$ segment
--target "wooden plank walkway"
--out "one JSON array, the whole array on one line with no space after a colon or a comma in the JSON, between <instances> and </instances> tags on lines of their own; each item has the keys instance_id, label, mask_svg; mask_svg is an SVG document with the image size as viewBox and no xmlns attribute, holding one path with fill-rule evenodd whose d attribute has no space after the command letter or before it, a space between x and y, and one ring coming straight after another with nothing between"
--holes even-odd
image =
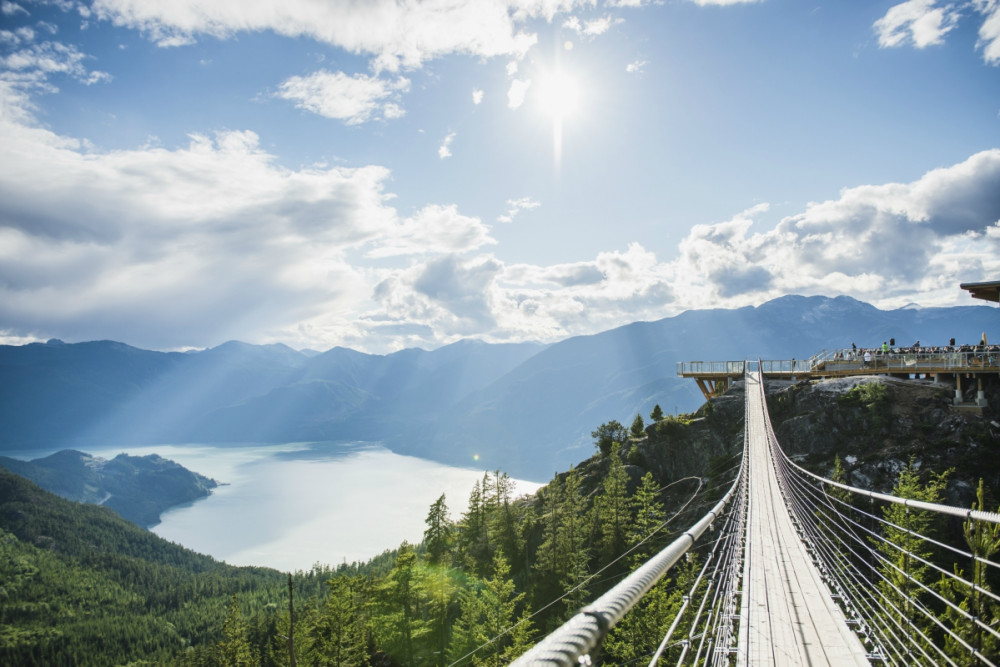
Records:
<instances>
[{"instance_id":1,"label":"wooden plank walkway","mask_svg":"<svg viewBox=\"0 0 1000 667\"><path fill-rule=\"evenodd\" d=\"M832 599L830 593L797 533L780 492L768 445L766 415L759 387L761 376L747 376L749 484L749 496L737 665L867 665L866 652L858 637L851 631L842 612Z\"/></svg>"}]
</instances>

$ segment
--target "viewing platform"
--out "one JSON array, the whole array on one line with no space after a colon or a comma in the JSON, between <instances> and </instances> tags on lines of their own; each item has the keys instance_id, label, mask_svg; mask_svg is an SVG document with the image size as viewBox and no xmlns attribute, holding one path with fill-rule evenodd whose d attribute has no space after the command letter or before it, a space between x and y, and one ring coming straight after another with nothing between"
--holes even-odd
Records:
<instances>
[{"instance_id":1,"label":"viewing platform","mask_svg":"<svg viewBox=\"0 0 1000 667\"><path fill-rule=\"evenodd\" d=\"M807 359L760 361L760 369L765 377L790 380L822 379L861 375L886 375L903 378L925 377L941 382L954 383L956 393L955 405L962 404L962 379L977 380L979 384L979 394L975 404L981 407L985 405L981 379L985 375L1000 375L1000 345L979 345L974 346L923 348L890 348L886 353L879 349L867 350L869 360L865 359L866 351L850 349L824 351ZM677 363L678 376L694 378L706 399L724 393L734 381L743 378L746 361L691 361Z\"/></svg>"}]
</instances>

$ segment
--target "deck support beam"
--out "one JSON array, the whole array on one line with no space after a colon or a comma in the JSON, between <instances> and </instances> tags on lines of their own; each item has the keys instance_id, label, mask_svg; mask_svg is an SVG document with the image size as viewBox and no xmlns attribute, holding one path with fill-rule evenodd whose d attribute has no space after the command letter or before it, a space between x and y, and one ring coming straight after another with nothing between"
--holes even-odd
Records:
<instances>
[{"instance_id":1,"label":"deck support beam","mask_svg":"<svg viewBox=\"0 0 1000 667\"><path fill-rule=\"evenodd\" d=\"M730 388L731 381L729 377L714 378L699 377L695 377L696 383L707 401L726 392Z\"/></svg>"}]
</instances>

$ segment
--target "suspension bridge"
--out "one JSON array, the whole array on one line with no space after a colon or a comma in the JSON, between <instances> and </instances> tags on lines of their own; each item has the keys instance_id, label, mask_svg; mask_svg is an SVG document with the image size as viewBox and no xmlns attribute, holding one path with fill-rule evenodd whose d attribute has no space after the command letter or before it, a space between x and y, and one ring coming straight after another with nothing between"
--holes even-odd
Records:
<instances>
[{"instance_id":1,"label":"suspension bridge","mask_svg":"<svg viewBox=\"0 0 1000 667\"><path fill-rule=\"evenodd\" d=\"M784 454L774 434L767 411L761 363L745 363L745 421L743 459L735 481L718 503L676 540L512 663L517 666L591 664L605 635L696 545L705 545L702 568L648 664L765 665L833 665L996 664L1000 641L995 614L1000 599L985 583L1000 565L989 559L1000 546L1000 514L900 498L854 487L807 472ZM942 516L961 521L970 546L966 549L945 544L888 520L882 508L895 506L926 517ZM928 558L929 553L939 554L940 563Z\"/></svg>"}]
</instances>

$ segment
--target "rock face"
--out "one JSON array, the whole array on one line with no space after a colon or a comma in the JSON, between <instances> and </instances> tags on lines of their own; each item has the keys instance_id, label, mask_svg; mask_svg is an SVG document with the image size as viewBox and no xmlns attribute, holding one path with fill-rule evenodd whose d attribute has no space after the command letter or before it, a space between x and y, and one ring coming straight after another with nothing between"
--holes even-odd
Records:
<instances>
[{"instance_id":1,"label":"rock face","mask_svg":"<svg viewBox=\"0 0 1000 667\"><path fill-rule=\"evenodd\" d=\"M172 507L205 497L218 485L216 481L191 471L176 463L154 454L138 457L121 454L110 460L73 450L65 450L30 462L0 457L0 466L31 480L43 488L69 500L103 505L112 509L125 519L147 528L158 523L162 512Z\"/></svg>"},{"instance_id":2,"label":"rock face","mask_svg":"<svg viewBox=\"0 0 1000 667\"><path fill-rule=\"evenodd\" d=\"M981 477L987 489L1000 489L1000 424L995 408L987 408L982 415L954 411L951 405L953 393L952 387L921 380L904 380L875 376L860 376L851 378L770 386L768 403L776 436L787 454L818 474L830 476L836 455L842 460L848 481L852 485L887 492L891 490L899 472L911 459L922 469L940 472L953 468L948 488L948 504L967 506L974 500L973 490ZM995 398L1000 389L994 382L988 392Z\"/></svg>"},{"instance_id":3,"label":"rock face","mask_svg":"<svg viewBox=\"0 0 1000 667\"><path fill-rule=\"evenodd\" d=\"M849 484L882 492L891 492L900 470L912 460L921 470L940 472L951 469L946 503L970 507L979 478L1000 497L1000 418L995 408L987 408L982 415L957 412L951 408L953 388L927 381L894 379L881 376L859 376L825 381L787 382L767 381L766 386L768 404L776 436L784 451L800 465L824 477L832 476L835 458L840 457ZM692 415L669 417L647 427L645 437L622 448L622 456L636 468L633 479L650 470L662 485L687 476L698 476L720 485L732 479L743 447L744 385L738 381L725 395L712 399ZM581 471L600 477L604 468L598 456L580 464ZM986 389L991 398L1000 395L1000 385L994 383ZM596 479L587 485L597 487ZM988 499L995 504L1000 498Z\"/></svg>"}]
</instances>

